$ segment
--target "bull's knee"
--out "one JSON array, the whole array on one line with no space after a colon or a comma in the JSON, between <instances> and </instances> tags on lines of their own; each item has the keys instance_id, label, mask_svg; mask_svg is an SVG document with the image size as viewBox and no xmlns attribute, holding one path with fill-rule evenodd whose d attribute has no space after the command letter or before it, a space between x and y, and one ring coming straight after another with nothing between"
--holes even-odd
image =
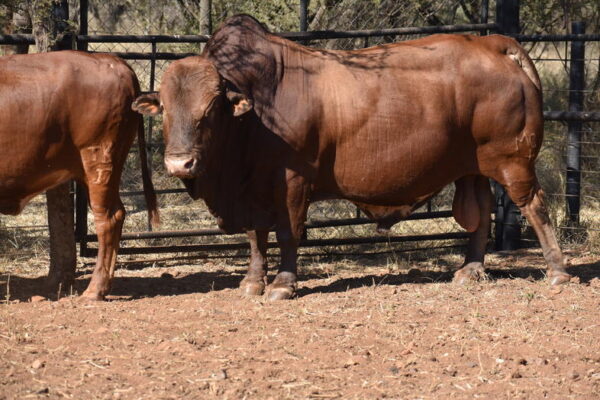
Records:
<instances>
[{"instance_id":1,"label":"bull's knee","mask_svg":"<svg viewBox=\"0 0 600 400\"><path fill-rule=\"evenodd\" d=\"M98 232L103 231L108 231L112 230L117 227L121 226L124 221L126 215L126 211L122 205L120 205L113 210L102 207L92 207L92 211L94 215L94 220L96 225L96 229Z\"/></svg>"}]
</instances>

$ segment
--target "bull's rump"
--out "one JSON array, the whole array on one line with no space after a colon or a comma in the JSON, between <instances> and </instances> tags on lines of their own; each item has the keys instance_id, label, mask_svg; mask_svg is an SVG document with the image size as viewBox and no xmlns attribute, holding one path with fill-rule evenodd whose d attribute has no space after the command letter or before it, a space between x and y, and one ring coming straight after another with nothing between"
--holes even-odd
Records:
<instances>
[{"instance_id":1,"label":"bull's rump","mask_svg":"<svg viewBox=\"0 0 600 400\"><path fill-rule=\"evenodd\" d=\"M131 112L125 112L135 94L136 86L135 77L126 65L115 57L91 55L69 51L43 54L19 55L0 58L0 107L3 111L0 126L0 212L18 213L28 198L68 179L80 177L83 173L79 150L103 141L105 133L110 126L121 123L122 115L136 116Z\"/></svg>"},{"instance_id":2,"label":"bull's rump","mask_svg":"<svg viewBox=\"0 0 600 400\"><path fill-rule=\"evenodd\" d=\"M517 43L502 37L483 38L453 35L437 35L424 39L351 52L352 62L340 62L340 56L328 62L317 78L315 86L322 89L319 114L320 155L319 172L322 191L338 190L338 196L365 203L381 205L410 205L464 175L482 173L482 168L488 168L494 157L504 157L515 152L514 142L522 133L527 113L540 113L541 98L534 84L517 64L504 53ZM541 137L541 131L534 133Z\"/></svg>"}]
</instances>

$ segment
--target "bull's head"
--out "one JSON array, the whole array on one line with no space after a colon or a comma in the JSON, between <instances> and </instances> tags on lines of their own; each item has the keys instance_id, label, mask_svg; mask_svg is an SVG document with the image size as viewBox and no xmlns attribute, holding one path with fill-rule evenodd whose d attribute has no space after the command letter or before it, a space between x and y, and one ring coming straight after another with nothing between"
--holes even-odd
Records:
<instances>
[{"instance_id":1,"label":"bull's head","mask_svg":"<svg viewBox=\"0 0 600 400\"><path fill-rule=\"evenodd\" d=\"M218 133L219 125L224 117L239 116L252 109L252 102L225 82L212 63L200 55L173 62L164 73L159 93L152 93L139 96L132 105L132 109L142 114L155 116L163 112L163 133L165 145L165 163L168 173L179 178L193 178L199 176L205 170L209 155L211 144Z\"/></svg>"}]
</instances>

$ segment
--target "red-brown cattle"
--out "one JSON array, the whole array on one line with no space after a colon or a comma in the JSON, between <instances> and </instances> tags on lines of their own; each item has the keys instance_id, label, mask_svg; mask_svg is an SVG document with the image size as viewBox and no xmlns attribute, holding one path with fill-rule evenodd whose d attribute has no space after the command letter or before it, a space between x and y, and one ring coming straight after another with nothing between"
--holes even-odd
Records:
<instances>
[{"instance_id":1,"label":"red-brown cattle","mask_svg":"<svg viewBox=\"0 0 600 400\"><path fill-rule=\"evenodd\" d=\"M155 115L164 109L165 162L170 174L186 179L188 188L205 199L227 229L250 231L252 254L250 269L241 286L248 293L261 293L266 279L265 253L268 228L274 225L282 252L279 272L267 289L269 299L287 299L295 293L297 250L310 201L336 197L353 201L384 230L408 215L452 181L457 186L452 210L456 219L471 235L464 265L454 275L459 283L482 277L485 250L490 224L491 196L488 177L502 184L536 231L548 265L548 278L553 285L570 280L549 218L533 165L543 138L542 92L539 77L529 57L515 40L502 36L436 35L416 40L352 51L334 51L308 48L271 34L253 18L243 15L230 18L213 34L202 55L173 63L164 74L160 94L141 96L134 104L134 110Z\"/></svg>"},{"instance_id":2,"label":"red-brown cattle","mask_svg":"<svg viewBox=\"0 0 600 400\"><path fill-rule=\"evenodd\" d=\"M142 117L131 110L132 102L140 93L138 80L129 66L117 57L106 55L95 55L70 51L14 56L0 57L0 152L0 213L18 215L32 197L70 179L83 183L88 189L90 206L93 211L98 239L98 257L90 284L82 296L99 301L108 293L114 270L125 211L119 196L119 182L126 157L137 133L142 164L142 175L146 199L152 221L158 222L155 193L149 176L145 159Z\"/></svg>"}]
</instances>

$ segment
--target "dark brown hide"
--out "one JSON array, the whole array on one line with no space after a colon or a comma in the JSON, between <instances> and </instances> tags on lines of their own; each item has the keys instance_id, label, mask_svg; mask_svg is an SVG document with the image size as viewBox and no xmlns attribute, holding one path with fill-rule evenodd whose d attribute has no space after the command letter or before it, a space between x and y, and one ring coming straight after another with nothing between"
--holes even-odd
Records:
<instances>
[{"instance_id":1,"label":"dark brown hide","mask_svg":"<svg viewBox=\"0 0 600 400\"><path fill-rule=\"evenodd\" d=\"M133 71L119 58L107 55L94 55L69 51L0 57L0 108L3 116L0 125L0 147L2 154L0 161L0 213L17 215L32 197L63 182L73 179L87 185L91 208L94 214L99 243L97 263L89 286L83 295L88 298L102 299L109 290L115 264L122 224L125 214L118 192L122 169L131 144L137 133L141 150L145 147L141 117L131 110L131 103L139 93L139 84ZM145 162L145 152L141 151L142 159L142 175L147 203L152 221L158 223L155 195Z\"/></svg>"},{"instance_id":2,"label":"dark brown hide","mask_svg":"<svg viewBox=\"0 0 600 400\"><path fill-rule=\"evenodd\" d=\"M252 17L243 15L230 18L215 32L201 56L172 66L165 74L190 83L210 77L214 91L197 84L185 87L163 83L160 96L168 117L175 119L184 114L193 116L197 130L181 128L169 133L167 152L172 143L177 143L180 152L203 164L202 156L223 157L224 152L211 148L209 138L221 135L222 127L236 122L222 92L227 85L239 91L253 108L261 128L239 126L252 132L247 140L259 144L245 156L268 165L268 178L257 179L264 184L252 186L251 204L267 204L272 213L282 251L281 269L271 287L270 298L285 298L294 293L296 278L296 249L301 236L309 202L329 198L348 199L358 205L385 230L406 216L449 183L456 182L457 193L453 208L457 220L464 228L473 233L466 261L458 279L481 276L489 224L490 188L485 177L493 178L505 186L511 197L529 219L542 243L552 283L561 283L569 279L560 250L544 208L542 194L535 175L534 164L543 136L541 83L530 59L516 41L502 36L436 35L416 40L353 51L332 51L308 48L270 34ZM181 100L184 90L206 99L202 102L192 101L193 107ZM270 135L280 140L276 149L262 143ZM206 107L212 101L225 103L223 107ZM208 115L221 109L218 120ZM257 198L272 199L272 203L257 202ZM244 171L255 171L252 163Z\"/></svg>"}]
</instances>

